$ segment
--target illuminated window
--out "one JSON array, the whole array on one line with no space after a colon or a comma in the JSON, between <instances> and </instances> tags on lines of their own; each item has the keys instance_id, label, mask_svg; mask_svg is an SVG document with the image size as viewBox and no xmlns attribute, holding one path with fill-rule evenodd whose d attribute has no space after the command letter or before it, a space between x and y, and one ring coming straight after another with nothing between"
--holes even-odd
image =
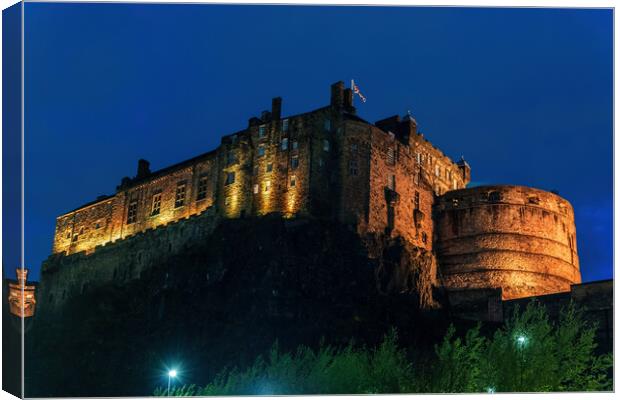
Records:
<instances>
[{"instance_id":1,"label":"illuminated window","mask_svg":"<svg viewBox=\"0 0 620 400\"><path fill-rule=\"evenodd\" d=\"M356 176L358 175L358 164L357 160L353 159L351 160L349 160L349 175Z\"/></svg>"},{"instance_id":2,"label":"illuminated window","mask_svg":"<svg viewBox=\"0 0 620 400\"><path fill-rule=\"evenodd\" d=\"M282 122L282 131L284 132L288 132L289 125L289 121L288 119L284 119Z\"/></svg>"},{"instance_id":3,"label":"illuminated window","mask_svg":"<svg viewBox=\"0 0 620 400\"><path fill-rule=\"evenodd\" d=\"M459 189L458 188L457 180L455 179L453 179L453 190Z\"/></svg>"},{"instance_id":4,"label":"illuminated window","mask_svg":"<svg viewBox=\"0 0 620 400\"><path fill-rule=\"evenodd\" d=\"M259 138L261 138L265 136L266 131L266 127L264 125L260 125L262 126L259 126L259 130L258 134Z\"/></svg>"},{"instance_id":5,"label":"illuminated window","mask_svg":"<svg viewBox=\"0 0 620 400\"><path fill-rule=\"evenodd\" d=\"M291 176L290 181L290 185L291 187L295 187L296 185L296 178L295 176Z\"/></svg>"},{"instance_id":6,"label":"illuminated window","mask_svg":"<svg viewBox=\"0 0 620 400\"><path fill-rule=\"evenodd\" d=\"M266 172L268 173L272 172L273 168L273 164L272 163L268 163L266 166Z\"/></svg>"},{"instance_id":7,"label":"illuminated window","mask_svg":"<svg viewBox=\"0 0 620 400\"><path fill-rule=\"evenodd\" d=\"M234 183L235 181L235 172L228 172L226 176L226 178L225 185L229 185Z\"/></svg>"},{"instance_id":8,"label":"illuminated window","mask_svg":"<svg viewBox=\"0 0 620 400\"><path fill-rule=\"evenodd\" d=\"M417 164L421 164L422 160L421 154L417 152L415 154Z\"/></svg>"},{"instance_id":9,"label":"illuminated window","mask_svg":"<svg viewBox=\"0 0 620 400\"><path fill-rule=\"evenodd\" d=\"M265 146L263 145L259 145L258 150L258 156L261 157L265 155Z\"/></svg>"},{"instance_id":10,"label":"illuminated window","mask_svg":"<svg viewBox=\"0 0 620 400\"><path fill-rule=\"evenodd\" d=\"M418 191L415 191L414 200L414 209L419 210L420 208L420 195Z\"/></svg>"},{"instance_id":11,"label":"illuminated window","mask_svg":"<svg viewBox=\"0 0 620 400\"><path fill-rule=\"evenodd\" d=\"M331 129L331 121L330 119L326 119L324 122L324 129L328 131L332 130Z\"/></svg>"},{"instance_id":12,"label":"illuminated window","mask_svg":"<svg viewBox=\"0 0 620 400\"><path fill-rule=\"evenodd\" d=\"M292 148L293 150L297 150L298 148L298 140L297 142L296 140L292 142Z\"/></svg>"},{"instance_id":13,"label":"illuminated window","mask_svg":"<svg viewBox=\"0 0 620 400\"><path fill-rule=\"evenodd\" d=\"M281 150L287 150L288 148L288 138L282 138L281 145Z\"/></svg>"},{"instance_id":14,"label":"illuminated window","mask_svg":"<svg viewBox=\"0 0 620 400\"><path fill-rule=\"evenodd\" d=\"M270 186L270 181L266 181L264 186L264 190L265 192L269 192L270 188L271 184Z\"/></svg>"},{"instance_id":15,"label":"illuminated window","mask_svg":"<svg viewBox=\"0 0 620 400\"><path fill-rule=\"evenodd\" d=\"M161 193L157 193L153 195L152 202L151 214L152 216L160 214L161 202Z\"/></svg>"},{"instance_id":16,"label":"illuminated window","mask_svg":"<svg viewBox=\"0 0 620 400\"><path fill-rule=\"evenodd\" d=\"M394 148L388 148L387 153L387 161L388 165L394 165L395 163L395 152Z\"/></svg>"},{"instance_id":17,"label":"illuminated window","mask_svg":"<svg viewBox=\"0 0 620 400\"><path fill-rule=\"evenodd\" d=\"M257 194L259 190L259 186L258 184L254 184L253 189L253 193L256 194Z\"/></svg>"},{"instance_id":18,"label":"illuminated window","mask_svg":"<svg viewBox=\"0 0 620 400\"><path fill-rule=\"evenodd\" d=\"M137 200L132 200L129 205L128 210L127 220L127 224L131 224L136 222L137 218L137 208L138 204Z\"/></svg>"},{"instance_id":19,"label":"illuminated window","mask_svg":"<svg viewBox=\"0 0 620 400\"><path fill-rule=\"evenodd\" d=\"M186 186L185 182L179 182L177 185L175 197L175 208L177 208L183 206L185 202L186 190Z\"/></svg>"},{"instance_id":20,"label":"illuminated window","mask_svg":"<svg viewBox=\"0 0 620 400\"><path fill-rule=\"evenodd\" d=\"M438 177L440 176L440 169L439 165L436 165L435 168L435 176Z\"/></svg>"},{"instance_id":21,"label":"illuminated window","mask_svg":"<svg viewBox=\"0 0 620 400\"><path fill-rule=\"evenodd\" d=\"M205 176L201 177L198 182L197 195L196 199L199 200L205 199L207 196L208 178Z\"/></svg>"},{"instance_id":22,"label":"illuminated window","mask_svg":"<svg viewBox=\"0 0 620 400\"><path fill-rule=\"evenodd\" d=\"M291 168L293 169L297 169L299 165L299 160L297 156L293 156L291 160Z\"/></svg>"},{"instance_id":23,"label":"illuminated window","mask_svg":"<svg viewBox=\"0 0 620 400\"><path fill-rule=\"evenodd\" d=\"M329 140L325 139L323 141L323 150L325 151L329 151L330 149L330 145Z\"/></svg>"}]
</instances>

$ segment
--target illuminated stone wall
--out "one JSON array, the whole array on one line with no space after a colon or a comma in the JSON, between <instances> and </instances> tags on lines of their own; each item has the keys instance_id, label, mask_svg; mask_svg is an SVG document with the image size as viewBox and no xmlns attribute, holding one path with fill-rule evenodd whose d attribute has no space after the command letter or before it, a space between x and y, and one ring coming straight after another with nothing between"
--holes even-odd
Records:
<instances>
[{"instance_id":1,"label":"illuminated stone wall","mask_svg":"<svg viewBox=\"0 0 620 400\"><path fill-rule=\"evenodd\" d=\"M437 237L436 250L444 286L448 288L502 288L503 298L509 299L569 291L572 284L581 282L576 243L576 234L572 207L568 201L553 193L521 186L487 186L449 192L438 199L436 210L436 231Z\"/></svg>"}]
</instances>

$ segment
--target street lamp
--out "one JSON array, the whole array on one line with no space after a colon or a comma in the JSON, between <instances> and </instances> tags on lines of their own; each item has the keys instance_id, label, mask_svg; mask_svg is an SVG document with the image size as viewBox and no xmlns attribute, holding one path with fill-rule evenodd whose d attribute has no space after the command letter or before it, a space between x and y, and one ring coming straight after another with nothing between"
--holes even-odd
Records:
<instances>
[{"instance_id":1,"label":"street lamp","mask_svg":"<svg viewBox=\"0 0 620 400\"><path fill-rule=\"evenodd\" d=\"M495 387L491 386L492 387L487 387L486 389L487 393L492 394L494 394L496 390Z\"/></svg>"},{"instance_id":2,"label":"street lamp","mask_svg":"<svg viewBox=\"0 0 620 400\"><path fill-rule=\"evenodd\" d=\"M167 396L170 396L170 389L171 379L176 377L177 375L177 371L174 369L168 371L168 383L167 392Z\"/></svg>"},{"instance_id":3,"label":"street lamp","mask_svg":"<svg viewBox=\"0 0 620 400\"><path fill-rule=\"evenodd\" d=\"M523 388L523 376L524 360L524 356L523 349L527 341L527 337L523 334L519 334L516 338L517 345L519 350L519 363L520 377L520 381L521 391Z\"/></svg>"}]
</instances>

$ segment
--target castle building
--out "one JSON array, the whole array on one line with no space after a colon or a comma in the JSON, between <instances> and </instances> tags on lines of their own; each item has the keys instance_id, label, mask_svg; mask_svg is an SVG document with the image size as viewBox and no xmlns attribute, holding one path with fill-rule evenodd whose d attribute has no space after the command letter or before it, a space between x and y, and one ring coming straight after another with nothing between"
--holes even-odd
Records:
<instances>
[{"instance_id":1,"label":"castle building","mask_svg":"<svg viewBox=\"0 0 620 400\"><path fill-rule=\"evenodd\" d=\"M371 123L357 116L352 91L339 82L332 85L330 105L303 114L282 116L282 98L273 98L271 110L250 119L245 129L223 137L217 149L157 171L151 171L148 161L139 160L135 178L123 178L114 195L101 197L57 218L52 252L57 256L68 256L76 253L91 254L98 248L194 216L209 212L215 218L239 218L279 213L286 217L309 217L330 218L351 226L361 234L386 234L404 239L417 247L436 254L443 285L450 289L502 287L505 299L565 291L580 280L572 207L567 201L554 194L535 189L511 186L466 188L471 178L471 167L462 159L456 163L425 139L412 115L395 116Z\"/></svg>"}]
</instances>

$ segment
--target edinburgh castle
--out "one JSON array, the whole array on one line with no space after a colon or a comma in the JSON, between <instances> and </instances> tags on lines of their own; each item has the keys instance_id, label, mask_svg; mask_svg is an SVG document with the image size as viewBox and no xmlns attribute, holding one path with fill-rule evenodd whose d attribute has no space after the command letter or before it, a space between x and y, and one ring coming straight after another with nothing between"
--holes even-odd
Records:
<instances>
[{"instance_id":1,"label":"edinburgh castle","mask_svg":"<svg viewBox=\"0 0 620 400\"><path fill-rule=\"evenodd\" d=\"M219 220L261 216L274 213L290 219L309 217L331 219L347 226L361 236L381 234L401 238L429 256L432 283L451 290L500 288L503 300L568 291L571 285L581 281L572 206L555 193L520 186L497 186L466 188L471 176L470 166L462 159L456 163L425 139L412 115L394 116L371 124L356 115L352 91L339 82L331 86L330 105L302 114L283 117L281 97L272 99L272 109L250 119L246 129L223 137L217 149L157 171L151 171L147 161L139 160L136 177L123 178L114 195L104 196L57 218L52 256L43 265L43 282L53 280L49 273L78 258L85 271L73 277L75 285L82 287L92 281L126 279L140 275L139 268L163 251L179 251L183 244L211 231ZM64 299L70 278L63 276L56 285L45 288L51 304ZM115 258L114 249L124 242L135 243L130 264L138 264L138 269L118 264L128 264ZM175 239L155 240L164 228L182 231ZM102 252L109 254L101 264L88 259ZM63 293L55 293L54 286L63 287Z\"/></svg>"}]
</instances>

